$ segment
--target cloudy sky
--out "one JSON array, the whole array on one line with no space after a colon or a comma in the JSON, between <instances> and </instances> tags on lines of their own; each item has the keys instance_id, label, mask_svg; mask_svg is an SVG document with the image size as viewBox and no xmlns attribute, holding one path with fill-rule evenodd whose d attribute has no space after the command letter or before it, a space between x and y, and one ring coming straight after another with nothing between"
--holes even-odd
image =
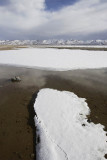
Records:
<instances>
[{"instance_id":1,"label":"cloudy sky","mask_svg":"<svg viewBox=\"0 0 107 160\"><path fill-rule=\"evenodd\" d=\"M10 40L17 39L63 39L84 39L82 40L91 39L107 39L107 0L0 0L0 39L12 39Z\"/></svg>"}]
</instances>

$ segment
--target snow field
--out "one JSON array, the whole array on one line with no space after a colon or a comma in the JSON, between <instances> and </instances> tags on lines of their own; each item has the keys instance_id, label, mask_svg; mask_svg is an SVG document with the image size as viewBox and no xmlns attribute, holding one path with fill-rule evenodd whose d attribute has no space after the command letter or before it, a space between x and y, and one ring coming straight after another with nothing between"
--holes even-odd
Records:
<instances>
[{"instance_id":1,"label":"snow field","mask_svg":"<svg viewBox=\"0 0 107 160\"><path fill-rule=\"evenodd\" d=\"M0 64L6 64L18 66L24 66L34 68L43 68L53 70L66 70L79 69L96 68L100 68L107 67L107 52L105 51L97 51L79 50L60 49L42 48L24 48L26 49L12 50L4 51L0 51Z\"/></svg>"}]
</instances>

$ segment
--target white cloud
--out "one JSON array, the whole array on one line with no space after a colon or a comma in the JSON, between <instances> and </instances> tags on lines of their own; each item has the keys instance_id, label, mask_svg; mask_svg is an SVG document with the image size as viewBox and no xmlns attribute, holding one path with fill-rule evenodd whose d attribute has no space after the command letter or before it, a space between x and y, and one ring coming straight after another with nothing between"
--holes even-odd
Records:
<instances>
[{"instance_id":1,"label":"white cloud","mask_svg":"<svg viewBox=\"0 0 107 160\"><path fill-rule=\"evenodd\" d=\"M54 32L54 27L59 33L66 34L75 34L80 33L84 34L91 33L99 32L107 30L107 2L101 4L99 0L94 0L94 2L92 2L89 0L83 0L77 3L72 6L66 7L59 11L53 14L52 19L51 17L48 25L50 28L49 32L53 30ZM56 26L57 23L57 28ZM50 22L51 20L51 24Z\"/></svg>"},{"instance_id":2,"label":"white cloud","mask_svg":"<svg viewBox=\"0 0 107 160\"><path fill-rule=\"evenodd\" d=\"M21 30L28 30L32 28L32 27L36 27L43 24L42 23L45 21L45 14L43 9L45 8L44 1L45 0L15 0L11 0L11 4L7 6L4 6L0 8L0 26L2 26L16 29Z\"/></svg>"},{"instance_id":3,"label":"white cloud","mask_svg":"<svg viewBox=\"0 0 107 160\"><path fill-rule=\"evenodd\" d=\"M85 35L99 33L107 31L107 1L103 0L92 0L94 1L86 0L81 0L74 4L70 6L62 8L62 9L57 11L51 12L45 10L45 0L11 0L11 1L10 5L0 7L0 29L5 28L6 32L8 33L8 38L12 36L10 34L9 36L8 30L14 30L13 34L14 38L17 38L17 34L20 33L24 36L25 35L29 37L30 36L34 35L53 38L51 37L56 36L58 36L57 37L62 35L64 36L71 35L71 37L75 35L75 36L80 35ZM5 38L6 36L4 32Z\"/></svg>"}]
</instances>

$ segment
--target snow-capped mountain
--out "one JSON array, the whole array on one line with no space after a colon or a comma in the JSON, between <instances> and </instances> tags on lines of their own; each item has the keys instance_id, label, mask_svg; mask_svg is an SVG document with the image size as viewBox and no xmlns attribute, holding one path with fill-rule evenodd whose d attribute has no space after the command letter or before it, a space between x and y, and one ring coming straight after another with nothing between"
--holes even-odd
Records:
<instances>
[{"instance_id":1,"label":"snow-capped mountain","mask_svg":"<svg viewBox=\"0 0 107 160\"><path fill-rule=\"evenodd\" d=\"M13 41L9 40L0 40L0 45L107 45L107 40L89 40L85 41L79 40L71 40L73 39L69 40L62 40L64 39L58 40L54 39L52 40L11 40Z\"/></svg>"}]
</instances>

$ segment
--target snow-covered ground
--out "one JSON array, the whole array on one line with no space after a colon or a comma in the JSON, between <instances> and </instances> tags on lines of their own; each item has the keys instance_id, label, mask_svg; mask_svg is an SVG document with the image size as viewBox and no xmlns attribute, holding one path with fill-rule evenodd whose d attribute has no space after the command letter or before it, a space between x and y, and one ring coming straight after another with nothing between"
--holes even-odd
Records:
<instances>
[{"instance_id":1,"label":"snow-covered ground","mask_svg":"<svg viewBox=\"0 0 107 160\"><path fill-rule=\"evenodd\" d=\"M77 69L94 68L98 68L107 67L107 52L105 51L97 51L79 50L60 49L46 48L27 48L25 49L0 51L0 64L7 64L21 66L32 67L36 67L54 70L66 70Z\"/></svg>"},{"instance_id":2,"label":"snow-covered ground","mask_svg":"<svg viewBox=\"0 0 107 160\"><path fill-rule=\"evenodd\" d=\"M42 89L39 93L37 97L36 101L34 105L35 112L37 113L37 118L35 115L35 123L37 127L37 135L40 142L38 143L36 147L37 151L37 159L40 160L105 160L104 156L107 151L107 145L106 141L107 141L106 133L103 129L103 126L100 124L95 125L93 122L89 123L88 124L86 114L87 116L90 112L90 111L85 100L85 99L77 97L74 93L65 91L61 92L56 90L48 89Z\"/></svg>"}]
</instances>

